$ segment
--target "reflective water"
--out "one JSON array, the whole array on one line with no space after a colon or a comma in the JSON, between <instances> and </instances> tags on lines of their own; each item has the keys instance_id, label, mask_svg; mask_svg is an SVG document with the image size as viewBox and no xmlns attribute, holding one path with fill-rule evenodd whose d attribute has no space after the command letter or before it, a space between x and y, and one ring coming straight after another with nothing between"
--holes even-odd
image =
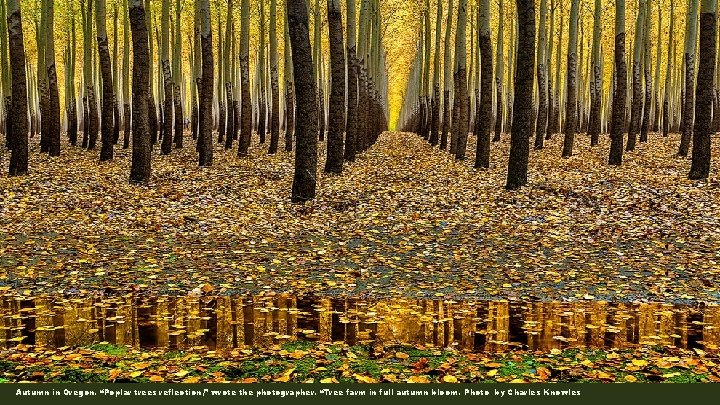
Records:
<instances>
[{"instance_id":1,"label":"reflective water","mask_svg":"<svg viewBox=\"0 0 720 405\"><path fill-rule=\"evenodd\" d=\"M662 345L716 351L720 342L720 305L678 306L659 304L633 304L598 302L550 303L537 302L529 303L501 301L465 302L402 299L381 301L304 296L206 297L184 296L89 298L28 297L0 295L1 308L0 345L11 346L19 343L55 346L85 345L103 341L119 345L184 349L201 346L220 351L246 346L267 346L291 340L343 341L349 344L374 343L385 345L406 344L456 348L471 351L500 351L515 348L546 351L555 348L585 347L596 348L621 348L642 345Z\"/></svg>"}]
</instances>

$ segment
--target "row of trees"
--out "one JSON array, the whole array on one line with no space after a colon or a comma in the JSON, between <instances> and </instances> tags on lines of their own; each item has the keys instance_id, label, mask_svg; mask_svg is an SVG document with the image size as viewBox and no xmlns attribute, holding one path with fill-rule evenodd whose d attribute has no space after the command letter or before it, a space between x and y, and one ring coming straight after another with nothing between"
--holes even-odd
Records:
<instances>
[{"instance_id":1,"label":"row of trees","mask_svg":"<svg viewBox=\"0 0 720 405\"><path fill-rule=\"evenodd\" d=\"M565 2L556 0L516 1L509 50L505 52L503 17L507 15L505 1L498 1L495 53L491 39L490 0L477 0L476 8L467 0L437 2L435 13L435 36L431 35L432 8L425 0L415 60L412 66L400 119L401 129L418 133L432 145L448 151L457 159L465 159L468 132L472 131L477 137L475 168L488 168L490 164L490 142L499 140L506 127L512 132L507 188L513 189L526 184L530 140L538 150L555 134L564 133L562 157L572 156L576 132L587 132L592 146L598 145L601 132L611 133L610 165L621 165L623 152L634 150L638 141L647 143L649 131L661 131L666 137L672 131L682 132L678 156L687 156L692 143L692 167L689 178L708 178L710 165L710 134L720 128L720 114L712 115L713 106L720 111L720 99L714 85L720 61L716 56L716 2L687 0L685 43L682 70L675 65L675 4L670 2L670 25L666 54L662 52L662 11L660 2L637 0L634 36L629 70L626 58L626 6L624 0L609 2L594 0L592 32L589 56L579 33L581 5L589 3L572 0L567 21L563 8ZM601 41L603 23L601 16L606 8L615 5L613 49L603 49ZM656 58L653 65L651 44L653 7L657 7ZM614 55L610 85L605 87L604 55ZM702 56L696 77L695 52L698 45ZM468 24L471 28L469 42L466 34ZM699 10L700 14L699 39L697 31ZM564 84L560 73L564 66ZM440 40L444 28L444 45ZM566 41L563 35L566 28L568 33Z\"/></svg>"},{"instance_id":2,"label":"row of trees","mask_svg":"<svg viewBox=\"0 0 720 405\"><path fill-rule=\"evenodd\" d=\"M323 14L320 1L286 0L284 7L274 0L256 2L256 20L260 29L253 77L250 70L251 0L215 0L216 27L211 26L212 3L208 0L72 0L65 10L64 91L65 128L70 145L77 145L79 132L83 133L79 147L94 149L100 132L100 161L112 160L122 132L122 148L133 147L131 181L141 183L149 182L153 145L158 144L161 155L184 146L184 130L189 129L196 142L199 166L212 166L214 140L230 150L237 139L237 156L249 156L253 129L263 144L269 134L268 154L277 153L282 129L285 151L291 151L296 137L296 169L292 200L303 201L314 198L318 141L327 136L327 156L324 171L341 174L344 162L354 160L356 153L366 150L387 127L387 77L380 23L379 0L347 0L344 5L340 0L329 0ZM10 55L0 54L3 65L12 65L12 76L4 69L0 89L8 106L0 110L12 158L10 175L27 174L28 136L40 132L42 151L54 156L60 155L60 104L55 57L54 1L41 1L36 26L37 67L35 76L25 53L20 3L8 1L7 28L0 26L1 50L10 49ZM79 12L82 32L82 74L76 79L76 5ZM313 17L313 43L307 50L301 38L293 39L293 32L303 26L309 30L309 9ZM192 35L184 42L183 10L192 5ZM330 52L323 52L323 33L327 36ZM108 17L112 22L112 45L108 35ZM284 80L280 81L279 66L282 59ZM153 13L153 5L159 6L159 13ZM312 106L302 104L312 97ZM282 38L283 52L278 48ZM309 66L302 64L309 57Z\"/></svg>"}]
</instances>

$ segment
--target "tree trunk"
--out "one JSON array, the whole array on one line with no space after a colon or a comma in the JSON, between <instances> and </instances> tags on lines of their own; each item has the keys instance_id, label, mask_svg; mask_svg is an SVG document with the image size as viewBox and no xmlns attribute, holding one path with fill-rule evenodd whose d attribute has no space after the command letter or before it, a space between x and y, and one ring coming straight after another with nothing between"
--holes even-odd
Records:
<instances>
[{"instance_id":1,"label":"tree trunk","mask_svg":"<svg viewBox=\"0 0 720 405\"><path fill-rule=\"evenodd\" d=\"M346 28L347 36L346 42L347 62L347 77L348 81L346 138L345 137L344 159L349 162L354 162L357 146L358 114L358 74L356 36L356 5L355 0L347 0L346 6L347 14Z\"/></svg>"},{"instance_id":2,"label":"tree trunk","mask_svg":"<svg viewBox=\"0 0 720 405\"><path fill-rule=\"evenodd\" d=\"M682 133L678 156L683 157L687 156L689 151L693 128L695 109L695 52L697 40L697 34L696 30L697 22L697 12L698 0L690 0L688 11L684 60L685 60L685 97L682 118L683 123L681 126Z\"/></svg>"},{"instance_id":3,"label":"tree trunk","mask_svg":"<svg viewBox=\"0 0 720 405\"><path fill-rule=\"evenodd\" d=\"M503 97L504 91L503 87L504 69L504 50L503 45L504 28L503 23L504 19L504 7L503 0L499 0L499 14L498 25L499 23L497 42L496 65L495 73L496 93L496 99L495 128L493 140L495 142L500 141L503 128Z\"/></svg>"},{"instance_id":4,"label":"tree trunk","mask_svg":"<svg viewBox=\"0 0 720 405\"><path fill-rule=\"evenodd\" d=\"M269 154L276 154L279 144L279 93L278 70L277 30L277 20L276 22L277 9L276 0L270 0L270 25L269 29L270 49L270 84L272 101L270 107L271 107L269 116L270 120L270 143L268 151ZM344 106L344 95L342 103Z\"/></svg>"},{"instance_id":5,"label":"tree trunk","mask_svg":"<svg viewBox=\"0 0 720 405\"><path fill-rule=\"evenodd\" d=\"M593 77L590 81L591 103L588 130L591 142L591 146L597 146L599 143L599 138L601 130L602 85L602 70L600 50L601 30L601 16L602 12L601 5L601 0L595 0L593 37L592 58L592 73Z\"/></svg>"},{"instance_id":6,"label":"tree trunk","mask_svg":"<svg viewBox=\"0 0 720 405\"><path fill-rule=\"evenodd\" d=\"M307 8L305 0L287 0L286 6L289 23L289 31L290 35L297 104L297 110L303 112L297 116L296 125L296 145L294 175L291 201L296 202L302 202L314 199L316 191L317 159L317 108L315 84L312 75L313 70L309 37Z\"/></svg>"},{"instance_id":7,"label":"tree trunk","mask_svg":"<svg viewBox=\"0 0 720 405\"><path fill-rule=\"evenodd\" d=\"M641 69L642 69L643 35L644 25L645 0L640 0L635 30L632 73L633 81L633 92L631 108L631 117L628 135L628 141L626 151L634 151L637 139L637 133L641 130L640 126L643 112L643 90Z\"/></svg>"},{"instance_id":8,"label":"tree trunk","mask_svg":"<svg viewBox=\"0 0 720 405\"><path fill-rule=\"evenodd\" d=\"M670 103L672 78L672 67L673 65L672 58L674 54L674 3L671 2L670 17L670 25L668 46L667 61L664 92L663 105L662 129L663 137L667 137L669 133L671 121L669 103Z\"/></svg>"},{"instance_id":9,"label":"tree trunk","mask_svg":"<svg viewBox=\"0 0 720 405\"><path fill-rule=\"evenodd\" d=\"M60 124L60 107L57 74L55 60L54 33L54 2L47 2L47 20L45 36L45 44L44 55L47 79L48 93L48 102L47 111L48 115L43 117L43 121L47 121L47 127L48 132L46 136L47 144L47 149L49 156L60 156L61 141L60 136L61 129Z\"/></svg>"},{"instance_id":10,"label":"tree trunk","mask_svg":"<svg viewBox=\"0 0 720 405\"><path fill-rule=\"evenodd\" d=\"M28 174L28 126L27 115L28 109L25 58L25 53L21 13L18 0L7 0L8 43L11 74L11 105L8 122L12 123L11 128L7 135L11 152L9 168L9 175L13 177Z\"/></svg>"},{"instance_id":11,"label":"tree trunk","mask_svg":"<svg viewBox=\"0 0 720 405\"><path fill-rule=\"evenodd\" d=\"M285 92L285 131L284 135L285 141L284 150L291 153L293 143L295 110L294 99L293 76L288 22L287 13L287 7L284 7L285 18L284 25L284 78L285 84L284 88ZM348 73L349 77L352 75L351 66L348 66L349 70ZM354 13L354 4L352 9L347 11ZM352 103L350 98L347 103Z\"/></svg>"},{"instance_id":12,"label":"tree trunk","mask_svg":"<svg viewBox=\"0 0 720 405\"><path fill-rule=\"evenodd\" d=\"M481 22L478 33L478 43L480 48L481 58L481 91L479 110L476 120L477 143L475 168L489 168L490 164L490 136L492 117L492 73L493 67L490 31L490 8L489 4L490 0L482 0L480 12L480 18Z\"/></svg>"},{"instance_id":13,"label":"tree trunk","mask_svg":"<svg viewBox=\"0 0 720 405\"><path fill-rule=\"evenodd\" d=\"M612 114L612 128L611 143L609 161L610 165L620 166L622 162L623 149L625 126L627 87L627 70L625 56L625 0L616 0L615 37L614 62L615 70L615 87L613 99Z\"/></svg>"},{"instance_id":14,"label":"tree trunk","mask_svg":"<svg viewBox=\"0 0 720 405\"><path fill-rule=\"evenodd\" d=\"M239 59L241 95L240 130L238 141L238 156L247 156L251 141L252 127L250 90L249 71L249 27L250 23L249 14L249 0L242 0L241 9L241 23L240 50Z\"/></svg>"},{"instance_id":15,"label":"tree trunk","mask_svg":"<svg viewBox=\"0 0 720 405\"><path fill-rule=\"evenodd\" d=\"M648 133L650 126L652 98L651 65L651 51L649 39L651 26L650 22L651 18L651 11L652 1L645 1L645 7L646 7L644 16L643 45L644 59L643 72L644 76L645 98L641 124L640 129L640 142L645 144L648 140Z\"/></svg>"},{"instance_id":16,"label":"tree trunk","mask_svg":"<svg viewBox=\"0 0 720 405\"><path fill-rule=\"evenodd\" d=\"M174 102L174 136L173 140L175 147L179 149L183 147L184 116L182 106L181 92L182 74L182 70L181 66L182 60L182 43L180 19L181 17L181 5L180 0L175 0L175 26L173 58L173 88L174 92L173 96Z\"/></svg>"},{"instance_id":17,"label":"tree trunk","mask_svg":"<svg viewBox=\"0 0 720 405\"><path fill-rule=\"evenodd\" d=\"M450 44L451 44L452 19L453 9L453 0L448 0L447 15L444 42L444 61L443 65L444 71L443 100L443 105L442 128L440 136L440 150L446 150L448 146L448 133L451 129L450 92L450 88L452 84L452 61Z\"/></svg>"},{"instance_id":18,"label":"tree trunk","mask_svg":"<svg viewBox=\"0 0 720 405\"><path fill-rule=\"evenodd\" d=\"M113 132L114 122L114 100L112 70L106 28L106 4L105 0L96 0L96 10L97 40L102 82L102 100L101 123L101 144L100 161L107 161L113 159L113 154L114 136Z\"/></svg>"},{"instance_id":19,"label":"tree trunk","mask_svg":"<svg viewBox=\"0 0 720 405\"><path fill-rule=\"evenodd\" d=\"M150 99L149 93L150 70L149 39L143 0L130 0L129 9L130 24L132 32L133 69L132 86L132 161L130 177L130 182L146 184L150 182L151 168L151 150L148 103Z\"/></svg>"},{"instance_id":20,"label":"tree trunk","mask_svg":"<svg viewBox=\"0 0 720 405\"><path fill-rule=\"evenodd\" d=\"M577 128L577 64L578 25L579 11L579 0L572 0L570 20L569 36L567 60L567 88L565 130L562 157L571 157L573 152L574 139Z\"/></svg>"},{"instance_id":21,"label":"tree trunk","mask_svg":"<svg viewBox=\"0 0 720 405\"><path fill-rule=\"evenodd\" d=\"M200 0L201 26L202 69L202 84L200 94L201 111L200 115L199 150L199 166L204 167L211 166L213 161L213 153L212 130L213 124L212 113L214 74L213 69L213 51L210 18L209 0Z\"/></svg>"},{"instance_id":22,"label":"tree trunk","mask_svg":"<svg viewBox=\"0 0 720 405\"><path fill-rule=\"evenodd\" d=\"M331 79L328 132L327 141L327 154L324 172L340 174L342 170L343 160L343 137L345 122L345 61L343 45L343 36L342 13L340 0L328 0L327 4L329 45L330 49Z\"/></svg>"},{"instance_id":23,"label":"tree trunk","mask_svg":"<svg viewBox=\"0 0 720 405\"><path fill-rule=\"evenodd\" d=\"M699 46L700 56L698 69L696 118L693 137L691 170L688 177L692 180L706 179L709 175L711 163L711 136L713 132L711 125L715 60L716 56L717 0L702 0L700 23L700 42Z\"/></svg>"},{"instance_id":24,"label":"tree trunk","mask_svg":"<svg viewBox=\"0 0 720 405\"><path fill-rule=\"evenodd\" d=\"M161 41L160 45L162 77L163 77L164 97L162 112L163 116L162 125L162 130L163 136L161 146L161 154L166 155L171 153L172 147L173 111L173 86L170 63L170 50L169 35L170 13L170 0L162 0L161 17Z\"/></svg>"},{"instance_id":25,"label":"tree trunk","mask_svg":"<svg viewBox=\"0 0 720 405\"><path fill-rule=\"evenodd\" d=\"M220 118L218 134L218 142L221 142L220 136L225 136L224 141L224 145L225 149L231 149L237 132L235 124L234 92L230 60L231 56L231 46L234 45L234 36L233 31L234 27L233 14L233 1L229 0L226 17L226 25L224 45L222 56L218 58L218 69L219 75L218 82L224 81L224 85L218 89L218 99L220 103L224 91L227 102L227 109L223 105L220 109ZM218 28L218 49L222 48L220 43L221 39L220 32Z\"/></svg>"},{"instance_id":26,"label":"tree trunk","mask_svg":"<svg viewBox=\"0 0 720 405\"><path fill-rule=\"evenodd\" d=\"M431 121L429 139L430 144L434 147L438 145L439 140L440 122L440 68L440 47L442 20L442 2L437 0L436 14L435 37L435 43L434 47L435 51L433 65L433 87L431 107Z\"/></svg>"},{"instance_id":27,"label":"tree trunk","mask_svg":"<svg viewBox=\"0 0 720 405\"><path fill-rule=\"evenodd\" d=\"M465 158L468 134L469 112L469 106L466 65L466 46L465 41L466 35L467 9L467 0L460 0L459 2L456 38L456 49L455 56L458 62L457 73L458 78L455 90L455 102L458 103L458 132L456 144L455 157L458 160L464 160Z\"/></svg>"},{"instance_id":28,"label":"tree trunk","mask_svg":"<svg viewBox=\"0 0 720 405\"><path fill-rule=\"evenodd\" d=\"M515 190L527 184L527 173L529 153L529 140L534 128L533 111L533 91L535 63L535 7L534 0L516 0L518 28L517 65L516 69L514 97L513 105L515 110L513 114L510 151L506 189Z\"/></svg>"},{"instance_id":29,"label":"tree trunk","mask_svg":"<svg viewBox=\"0 0 720 405\"><path fill-rule=\"evenodd\" d=\"M539 92L538 103L538 110L534 149L542 149L544 145L544 140L547 127L547 74L546 63L547 59L546 54L546 30L547 8L547 0L541 0L540 11L540 17L538 39L537 72L538 94Z\"/></svg>"}]
</instances>

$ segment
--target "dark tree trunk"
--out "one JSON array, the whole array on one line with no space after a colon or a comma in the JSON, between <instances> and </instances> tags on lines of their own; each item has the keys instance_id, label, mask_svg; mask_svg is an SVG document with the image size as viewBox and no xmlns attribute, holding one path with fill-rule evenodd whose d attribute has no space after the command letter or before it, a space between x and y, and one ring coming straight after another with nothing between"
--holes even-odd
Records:
<instances>
[{"instance_id":1,"label":"dark tree trunk","mask_svg":"<svg viewBox=\"0 0 720 405\"><path fill-rule=\"evenodd\" d=\"M480 48L481 60L481 81L479 113L476 118L477 149L476 154L475 168L489 168L490 164L490 135L492 119L492 84L493 62L490 33L480 31L478 42Z\"/></svg>"},{"instance_id":2,"label":"dark tree trunk","mask_svg":"<svg viewBox=\"0 0 720 405\"><path fill-rule=\"evenodd\" d=\"M220 118L218 138L218 143L222 143L223 139L220 137L227 135L224 139L224 147L226 149L232 149L236 130L235 125L235 114L232 90L232 86L229 81L225 83L225 93L228 107L226 111L224 106L220 113Z\"/></svg>"},{"instance_id":3,"label":"dark tree trunk","mask_svg":"<svg viewBox=\"0 0 720 405\"><path fill-rule=\"evenodd\" d=\"M211 35L209 8L209 0L201 0L200 8L202 25L201 33L202 79L202 85L200 91L201 114L200 114L199 149L199 166L204 167L212 166L213 160L213 153L212 130L213 125L212 108L214 84L212 33Z\"/></svg>"},{"instance_id":4,"label":"dark tree trunk","mask_svg":"<svg viewBox=\"0 0 720 405\"><path fill-rule=\"evenodd\" d=\"M548 96L548 117L547 130L545 136L545 140L550 140L552 137L554 129L556 125L553 121L556 114L556 99L555 94L553 88L553 79L552 74L547 74Z\"/></svg>"},{"instance_id":5,"label":"dark tree trunk","mask_svg":"<svg viewBox=\"0 0 720 405\"><path fill-rule=\"evenodd\" d=\"M307 8L305 0L287 0L286 6L289 23L289 31L291 43L294 78L297 104L297 110L301 112L297 117L296 124L296 150L294 174L291 198L293 202L302 202L314 199L316 191L317 159L318 108L315 84L312 73L313 67L309 37Z\"/></svg>"},{"instance_id":6,"label":"dark tree trunk","mask_svg":"<svg viewBox=\"0 0 720 405\"><path fill-rule=\"evenodd\" d=\"M174 92L174 133L174 137L173 141L175 145L175 148L179 149L183 147L183 143L184 117L182 109L182 104L180 88L179 84L173 84Z\"/></svg>"},{"instance_id":7,"label":"dark tree trunk","mask_svg":"<svg viewBox=\"0 0 720 405\"><path fill-rule=\"evenodd\" d=\"M172 147L173 112L173 85L171 75L169 60L163 60L162 63L163 81L164 87L164 97L162 109L162 133L161 154L166 155L171 153Z\"/></svg>"},{"instance_id":8,"label":"dark tree trunk","mask_svg":"<svg viewBox=\"0 0 720 405\"><path fill-rule=\"evenodd\" d=\"M8 112L9 131L7 135L11 152L9 168L9 176L15 176L28 174L28 121L27 117L28 109L24 40L21 13L17 0L10 0L7 4L8 42L11 76L11 108Z\"/></svg>"},{"instance_id":9,"label":"dark tree trunk","mask_svg":"<svg viewBox=\"0 0 720 405\"><path fill-rule=\"evenodd\" d=\"M148 97L149 125L151 137L151 147L157 143L158 139L158 124L157 107L155 103L154 96L152 95L152 91L148 91Z\"/></svg>"},{"instance_id":10,"label":"dark tree trunk","mask_svg":"<svg viewBox=\"0 0 720 405\"><path fill-rule=\"evenodd\" d=\"M218 143L223 143L225 139L226 128L233 124L230 117L226 117L226 110L225 105L220 99L218 102ZM228 105L232 107L231 99L232 98L228 98ZM231 108L229 112L231 115ZM220 94L220 98L222 98Z\"/></svg>"},{"instance_id":11,"label":"dark tree trunk","mask_svg":"<svg viewBox=\"0 0 720 405\"><path fill-rule=\"evenodd\" d=\"M53 58L52 62L47 67L48 72L49 100L48 107L49 117L47 117L48 121L48 128L49 132L47 139L48 152L49 156L60 156L61 146L61 138L60 134L61 130L60 123L60 107L57 77L56 66Z\"/></svg>"},{"instance_id":12,"label":"dark tree trunk","mask_svg":"<svg viewBox=\"0 0 720 405\"><path fill-rule=\"evenodd\" d=\"M242 24L241 28L240 45L239 65L240 71L240 84L241 88L240 97L240 130L238 138L238 156L247 156L251 142L252 128L252 108L250 95L249 64L249 0L242 0L241 18Z\"/></svg>"},{"instance_id":13,"label":"dark tree trunk","mask_svg":"<svg viewBox=\"0 0 720 405\"><path fill-rule=\"evenodd\" d=\"M628 134L628 140L626 148L626 151L633 151L635 148L637 140L637 134L640 129L641 118L643 109L643 97L642 92L641 69L639 63L633 63L633 97L631 105L631 116Z\"/></svg>"},{"instance_id":14,"label":"dark tree trunk","mask_svg":"<svg viewBox=\"0 0 720 405\"><path fill-rule=\"evenodd\" d=\"M620 166L622 161L626 112L627 82L627 69L625 57L625 33L623 30L620 34L615 36L614 65L615 63L615 89L613 97L612 116L612 126L611 143L609 161L610 165Z\"/></svg>"},{"instance_id":15,"label":"dark tree trunk","mask_svg":"<svg viewBox=\"0 0 720 405\"><path fill-rule=\"evenodd\" d=\"M540 60L537 67L538 86L539 92L537 121L536 126L535 140L534 145L535 149L542 149L544 145L545 134L547 129L547 119L548 115L547 100L547 86L546 69L544 61Z\"/></svg>"},{"instance_id":16,"label":"dark tree trunk","mask_svg":"<svg viewBox=\"0 0 720 405\"><path fill-rule=\"evenodd\" d=\"M344 152L344 159L349 162L353 162L356 156L357 144L358 118L358 62L356 58L356 53L357 49L355 41L355 14L354 11L348 17L346 22L348 35L347 44L347 69L348 89L346 134ZM348 1L347 4L355 7L354 1Z\"/></svg>"},{"instance_id":17,"label":"dark tree trunk","mask_svg":"<svg viewBox=\"0 0 720 405\"><path fill-rule=\"evenodd\" d=\"M67 134L69 142L71 145L75 146L77 142L77 131L78 127L77 108L77 104L74 98L70 103L68 110L68 125Z\"/></svg>"},{"instance_id":18,"label":"dark tree trunk","mask_svg":"<svg viewBox=\"0 0 720 405\"><path fill-rule=\"evenodd\" d=\"M148 32L145 11L142 0L130 0L129 12L132 35L133 72L132 83L132 163L130 177L130 182L147 184L150 180L151 170L151 151L149 117L149 77L150 73L149 64L150 59L148 41Z\"/></svg>"},{"instance_id":19,"label":"dark tree trunk","mask_svg":"<svg viewBox=\"0 0 720 405\"><path fill-rule=\"evenodd\" d=\"M440 150L447 150L448 144L448 133L451 129L450 114L450 94L449 90L445 89L443 96L443 108L442 127L440 135Z\"/></svg>"},{"instance_id":20,"label":"dark tree trunk","mask_svg":"<svg viewBox=\"0 0 720 405\"><path fill-rule=\"evenodd\" d=\"M291 152L293 148L294 122L295 115L294 92L292 81L286 79L285 92L285 99L286 103L285 110L285 126L284 141L285 139L284 150L287 152Z\"/></svg>"},{"instance_id":21,"label":"dark tree trunk","mask_svg":"<svg viewBox=\"0 0 720 405\"><path fill-rule=\"evenodd\" d=\"M644 143L648 141L648 132L650 128L650 107L652 104L652 89L650 68L646 65L643 70L644 70L645 99L641 125L640 130L640 142ZM648 48L646 51L647 52L651 51Z\"/></svg>"},{"instance_id":22,"label":"dark tree trunk","mask_svg":"<svg viewBox=\"0 0 720 405\"><path fill-rule=\"evenodd\" d=\"M328 20L328 29L330 53L331 84L329 106L329 121L327 143L327 156L324 170L328 173L341 173L344 158L343 153L343 140L345 121L345 65L342 14L339 0L328 0L327 4Z\"/></svg>"},{"instance_id":23,"label":"dark tree trunk","mask_svg":"<svg viewBox=\"0 0 720 405\"><path fill-rule=\"evenodd\" d=\"M501 79L496 79L496 110L495 129L493 139L493 143L501 140L503 113L502 93L503 95L503 85Z\"/></svg>"},{"instance_id":24,"label":"dark tree trunk","mask_svg":"<svg viewBox=\"0 0 720 405\"><path fill-rule=\"evenodd\" d=\"M132 118L131 113L130 104L126 101L123 107L124 109L124 121L123 140L123 144L122 149L128 149L130 142L131 126Z\"/></svg>"},{"instance_id":25,"label":"dark tree trunk","mask_svg":"<svg viewBox=\"0 0 720 405\"><path fill-rule=\"evenodd\" d=\"M695 110L695 102L694 98L695 94L694 82L695 76L695 65L694 54L685 53L685 97L683 106L682 121L681 127L682 131L681 140L678 152L678 156L684 157L688 155L693 134L693 130Z\"/></svg>"},{"instance_id":26,"label":"dark tree trunk","mask_svg":"<svg viewBox=\"0 0 720 405\"><path fill-rule=\"evenodd\" d=\"M518 32L517 57L515 73L514 107L511 135L511 140L506 189L515 190L527 184L527 173L529 153L529 139L533 132L534 122L533 106L535 49L535 7L534 0L516 0L518 19Z\"/></svg>"},{"instance_id":27,"label":"dark tree trunk","mask_svg":"<svg viewBox=\"0 0 720 405\"><path fill-rule=\"evenodd\" d=\"M696 92L696 114L694 126L691 169L688 177L692 180L696 180L708 178L711 164L711 136L713 132L711 123L714 86L713 87L716 51L716 31L717 27L716 10L707 10L703 3L703 10L700 16L700 42L699 47L700 51Z\"/></svg>"},{"instance_id":28,"label":"dark tree trunk","mask_svg":"<svg viewBox=\"0 0 720 405\"><path fill-rule=\"evenodd\" d=\"M107 36L97 36L99 60L102 82L101 146L100 161L113 160L113 154L114 136L113 132L114 124L114 98L110 55Z\"/></svg>"},{"instance_id":29,"label":"dark tree trunk","mask_svg":"<svg viewBox=\"0 0 720 405\"><path fill-rule=\"evenodd\" d=\"M601 130L601 109L602 89L601 85L602 69L600 65L593 65L593 76L591 84L593 88L591 99L590 115L588 132L589 132L591 142L591 146L597 146L599 143L599 138Z\"/></svg>"}]
</instances>

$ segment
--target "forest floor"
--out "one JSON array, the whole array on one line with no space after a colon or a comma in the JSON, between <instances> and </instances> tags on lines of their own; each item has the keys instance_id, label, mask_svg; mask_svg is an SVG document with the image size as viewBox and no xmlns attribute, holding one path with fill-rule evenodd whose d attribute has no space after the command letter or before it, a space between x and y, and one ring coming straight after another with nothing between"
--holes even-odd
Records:
<instances>
[{"instance_id":1,"label":"forest floor","mask_svg":"<svg viewBox=\"0 0 720 405\"><path fill-rule=\"evenodd\" d=\"M341 343L322 344L298 341L261 349L257 348L237 349L223 356L206 350L192 351L143 350L105 344L96 344L88 347L55 349L22 345L0 352L0 382L169 382L198 383L239 382L244 383L267 382L346 382L373 383L377 382L410 383L530 382L667 382L671 383L720 382L720 359L718 355L695 350L655 347L603 350L579 349L554 349L548 353L521 351L498 353L471 353L417 346L394 346L378 351L369 346L348 346Z\"/></svg>"},{"instance_id":2,"label":"forest floor","mask_svg":"<svg viewBox=\"0 0 720 405\"><path fill-rule=\"evenodd\" d=\"M31 175L19 178L0 177L0 291L23 291L24 295L61 292L68 295L107 291L140 291L146 294L184 294L197 289L215 294L244 294L265 291L324 294L374 298L399 296L442 299L589 300L683 302L720 302L720 180L715 169L709 181L687 181L690 161L673 156L679 142L677 134L665 139L655 135L628 155L619 169L605 164L610 141L604 137L600 147L591 148L584 134L577 137L574 157L560 159L561 136L547 142L545 149L531 152L528 186L512 193L504 190L509 138L492 145L491 170L473 170L473 152L461 163L409 133L385 133L372 148L346 167L341 176L319 174L317 200L303 205L289 203L293 166L290 153L267 156L263 145L254 145L251 158L241 159L217 146L213 167L198 169L193 144L168 156L154 156L152 183L148 188L128 184L129 151L116 149L116 160L100 164L96 153L66 146L61 157L52 159L38 153L36 139L32 144ZM720 156L720 139L713 138L713 156ZM3 151L3 168L9 156Z\"/></svg>"}]
</instances>

